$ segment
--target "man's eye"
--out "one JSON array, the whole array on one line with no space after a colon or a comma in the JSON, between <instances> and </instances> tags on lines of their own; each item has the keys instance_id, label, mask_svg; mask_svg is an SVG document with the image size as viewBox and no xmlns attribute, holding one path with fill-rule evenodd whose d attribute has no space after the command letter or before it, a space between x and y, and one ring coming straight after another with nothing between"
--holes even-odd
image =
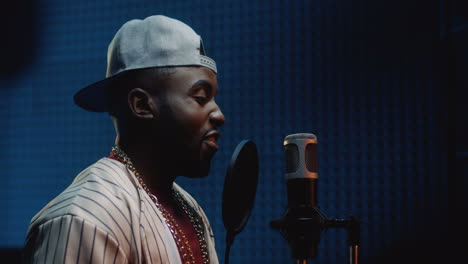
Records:
<instances>
[{"instance_id":1,"label":"man's eye","mask_svg":"<svg viewBox=\"0 0 468 264\"><path fill-rule=\"evenodd\" d=\"M194 96L195 100L200 104L203 105L205 104L210 100L209 97L199 96Z\"/></svg>"}]
</instances>

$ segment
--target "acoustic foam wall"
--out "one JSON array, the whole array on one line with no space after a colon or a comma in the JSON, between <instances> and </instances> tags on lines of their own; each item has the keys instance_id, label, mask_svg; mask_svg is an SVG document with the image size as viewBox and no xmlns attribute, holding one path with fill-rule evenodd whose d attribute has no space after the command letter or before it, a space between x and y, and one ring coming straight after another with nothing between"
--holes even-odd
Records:
<instances>
[{"instance_id":1,"label":"acoustic foam wall","mask_svg":"<svg viewBox=\"0 0 468 264\"><path fill-rule=\"evenodd\" d=\"M344 218L352 215L362 220L361 259L363 263L386 263L403 258L403 252L420 260L425 245L437 240L442 232L433 228L446 212L447 193L445 171L443 100L441 89L444 69L439 62L441 52L439 34L439 2L371 1L240 1L51 1L37 1L35 12L36 53L20 72L1 78L0 116L3 128L0 132L0 157L2 168L1 204L4 209L0 214L0 247L21 248L30 218L51 199L60 193L82 169L109 152L114 140L114 130L107 115L86 112L73 105L72 96L79 89L105 76L107 45L121 25L129 19L146 17L153 14L164 14L184 21L202 36L208 56L214 58L218 65L219 94L217 100L227 118L220 141L221 149L214 159L211 173L207 179L193 180L181 178L177 181L197 198L210 218L215 234L219 259L224 260L224 229L221 217L221 195L227 164L235 147L242 139L251 138L259 148L260 172L257 196L252 215L244 231L236 237L231 253L231 263L292 263L288 246L278 232L269 229L269 221L282 217L286 204L282 142L286 135L299 132L315 133L319 140L319 205L328 217ZM346 233L341 230L329 230L323 233L315 263L343 263L347 261Z\"/></svg>"}]
</instances>

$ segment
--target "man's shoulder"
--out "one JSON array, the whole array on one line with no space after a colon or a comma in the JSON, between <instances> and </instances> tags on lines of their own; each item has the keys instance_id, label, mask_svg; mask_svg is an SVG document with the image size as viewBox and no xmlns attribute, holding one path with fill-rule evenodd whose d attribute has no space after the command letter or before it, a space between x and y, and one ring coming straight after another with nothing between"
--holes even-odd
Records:
<instances>
[{"instance_id":1,"label":"man's shoulder","mask_svg":"<svg viewBox=\"0 0 468 264\"><path fill-rule=\"evenodd\" d=\"M135 213L138 209L139 203L138 192L129 176L125 166L117 161L106 158L102 158L79 173L71 184L61 193L51 201L39 212L31 219L29 230L33 229L51 220L68 215L76 216L102 227L105 229L112 229L112 224L130 218L130 214Z\"/></svg>"}]
</instances>

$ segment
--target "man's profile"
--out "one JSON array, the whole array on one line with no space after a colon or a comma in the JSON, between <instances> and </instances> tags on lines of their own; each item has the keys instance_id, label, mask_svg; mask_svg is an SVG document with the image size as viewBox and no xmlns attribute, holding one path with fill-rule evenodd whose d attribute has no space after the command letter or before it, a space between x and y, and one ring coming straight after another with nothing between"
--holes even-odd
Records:
<instances>
[{"instance_id":1,"label":"man's profile","mask_svg":"<svg viewBox=\"0 0 468 264\"><path fill-rule=\"evenodd\" d=\"M216 63L206 56L202 40L189 26L177 20L165 16L157 15L141 20L132 20L124 24L115 35L108 48L108 61L106 79L87 86L74 95L75 103L88 111L109 113L116 130L115 144L108 157L103 157L80 173L69 186L31 219L25 244L25 260L29 263L212 263L218 263L212 230L205 214L196 201L174 181L177 176L197 178L206 176L209 172L211 159L218 149L217 140L219 136L218 128L224 124L224 116L214 99L217 92Z\"/></svg>"}]
</instances>

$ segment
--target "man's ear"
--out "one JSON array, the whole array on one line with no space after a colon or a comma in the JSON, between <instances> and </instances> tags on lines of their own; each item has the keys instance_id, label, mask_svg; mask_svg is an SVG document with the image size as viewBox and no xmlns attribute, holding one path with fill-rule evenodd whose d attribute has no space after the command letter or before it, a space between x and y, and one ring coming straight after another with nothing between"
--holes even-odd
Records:
<instances>
[{"instance_id":1,"label":"man's ear","mask_svg":"<svg viewBox=\"0 0 468 264\"><path fill-rule=\"evenodd\" d=\"M134 88L128 92L128 101L130 109L133 115L138 118L147 120L152 119L157 117L159 110L157 103L151 94L147 91L143 89L139 88Z\"/></svg>"}]
</instances>

